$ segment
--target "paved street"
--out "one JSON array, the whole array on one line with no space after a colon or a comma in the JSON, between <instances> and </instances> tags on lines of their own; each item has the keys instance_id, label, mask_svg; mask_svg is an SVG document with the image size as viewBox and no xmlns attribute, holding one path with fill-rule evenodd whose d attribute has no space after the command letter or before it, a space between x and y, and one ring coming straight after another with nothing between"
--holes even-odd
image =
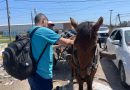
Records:
<instances>
[{"instance_id":1,"label":"paved street","mask_svg":"<svg viewBox=\"0 0 130 90\"><path fill-rule=\"evenodd\" d=\"M103 58L101 61L101 66L102 64L103 71L106 77L107 81L112 89L113 90L130 90L130 88L127 89L122 86L120 82L120 79L118 70L110 59L106 58Z\"/></svg>"},{"instance_id":2,"label":"paved street","mask_svg":"<svg viewBox=\"0 0 130 90\"><path fill-rule=\"evenodd\" d=\"M96 74L94 79L93 88L95 90L128 90L130 89L125 89L120 83L119 72L118 72L116 67L114 65L112 61L106 58L102 58L100 61L102 62L100 63ZM70 69L65 62L59 62L56 67L56 70L53 72L55 73L54 76L54 89L56 86L60 86L64 88L63 90L79 90L77 89L78 87L76 80L74 80L74 85L72 86L73 85L68 82L70 82L69 80L71 79L70 74ZM86 88L87 88L85 84L84 86Z\"/></svg>"}]
</instances>

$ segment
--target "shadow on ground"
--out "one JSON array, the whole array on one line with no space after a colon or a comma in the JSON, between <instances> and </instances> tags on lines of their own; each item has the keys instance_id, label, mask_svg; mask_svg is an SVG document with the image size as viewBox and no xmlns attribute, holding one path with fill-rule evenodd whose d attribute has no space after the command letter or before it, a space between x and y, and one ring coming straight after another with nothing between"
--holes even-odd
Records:
<instances>
[{"instance_id":1,"label":"shadow on ground","mask_svg":"<svg viewBox=\"0 0 130 90\"><path fill-rule=\"evenodd\" d=\"M73 85L71 81L70 83L71 77L71 71L70 67L66 61L62 60L58 61L56 66L54 70L53 71L53 85L54 89L58 86L61 88L58 90L63 90L61 89L66 90L73 90Z\"/></svg>"},{"instance_id":2,"label":"shadow on ground","mask_svg":"<svg viewBox=\"0 0 130 90\"><path fill-rule=\"evenodd\" d=\"M113 90L130 90L130 88L125 88L121 85L120 80L120 78L118 70L112 61L107 58L103 58L100 60L101 64L102 67L104 72L109 84L110 84L110 85L112 89Z\"/></svg>"}]
</instances>

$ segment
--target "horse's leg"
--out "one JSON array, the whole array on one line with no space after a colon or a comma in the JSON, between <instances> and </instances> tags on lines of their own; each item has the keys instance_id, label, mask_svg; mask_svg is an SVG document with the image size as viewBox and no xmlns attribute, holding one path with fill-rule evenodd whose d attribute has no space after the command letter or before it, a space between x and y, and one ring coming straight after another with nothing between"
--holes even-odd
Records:
<instances>
[{"instance_id":1,"label":"horse's leg","mask_svg":"<svg viewBox=\"0 0 130 90\"><path fill-rule=\"evenodd\" d=\"M74 73L75 73L76 66L72 58L72 55L70 54L68 54L66 58L67 61L71 67L71 72L72 70L71 76L74 77Z\"/></svg>"},{"instance_id":2,"label":"horse's leg","mask_svg":"<svg viewBox=\"0 0 130 90\"><path fill-rule=\"evenodd\" d=\"M94 76L97 70L97 68L93 68L93 70L92 70L90 75L88 77L86 81L87 85L87 90L92 90L92 85L94 77Z\"/></svg>"},{"instance_id":3,"label":"horse's leg","mask_svg":"<svg viewBox=\"0 0 130 90\"><path fill-rule=\"evenodd\" d=\"M74 70L72 68L71 73L71 77L74 77Z\"/></svg>"},{"instance_id":4,"label":"horse's leg","mask_svg":"<svg viewBox=\"0 0 130 90\"><path fill-rule=\"evenodd\" d=\"M83 90L83 82L80 77L81 76L77 76L76 74L76 78L79 86L79 90Z\"/></svg>"},{"instance_id":5,"label":"horse's leg","mask_svg":"<svg viewBox=\"0 0 130 90\"><path fill-rule=\"evenodd\" d=\"M71 73L72 81L74 80L74 71L72 67Z\"/></svg>"},{"instance_id":6,"label":"horse's leg","mask_svg":"<svg viewBox=\"0 0 130 90\"><path fill-rule=\"evenodd\" d=\"M78 79L79 89L79 90L83 90L83 81L79 80Z\"/></svg>"},{"instance_id":7,"label":"horse's leg","mask_svg":"<svg viewBox=\"0 0 130 90\"><path fill-rule=\"evenodd\" d=\"M95 73L96 73L97 69L94 69L91 73L88 79L87 80L87 86L88 90L92 90L92 85Z\"/></svg>"},{"instance_id":8,"label":"horse's leg","mask_svg":"<svg viewBox=\"0 0 130 90\"><path fill-rule=\"evenodd\" d=\"M72 62L73 60L72 59L72 55L71 54L67 54L66 57L66 59L69 65L70 65L71 71L71 77L70 81L73 82L73 76L74 70Z\"/></svg>"},{"instance_id":9,"label":"horse's leg","mask_svg":"<svg viewBox=\"0 0 130 90\"><path fill-rule=\"evenodd\" d=\"M87 80L87 90L92 90L92 86L93 78L90 76Z\"/></svg>"},{"instance_id":10,"label":"horse's leg","mask_svg":"<svg viewBox=\"0 0 130 90\"><path fill-rule=\"evenodd\" d=\"M70 54L68 54L66 58L67 61L71 67L71 68L76 69L77 68L72 58L72 55Z\"/></svg>"}]
</instances>

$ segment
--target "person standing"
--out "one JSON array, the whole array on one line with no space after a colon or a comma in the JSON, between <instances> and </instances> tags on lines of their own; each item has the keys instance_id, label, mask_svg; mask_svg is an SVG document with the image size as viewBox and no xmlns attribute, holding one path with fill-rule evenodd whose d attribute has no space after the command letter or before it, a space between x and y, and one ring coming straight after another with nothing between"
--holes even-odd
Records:
<instances>
[{"instance_id":1,"label":"person standing","mask_svg":"<svg viewBox=\"0 0 130 90\"><path fill-rule=\"evenodd\" d=\"M46 45L47 43L47 47L40 60L37 66L37 69L35 74L28 78L28 80L31 90L52 90L53 86L52 77L53 79L52 67L53 69L53 46L54 44L63 45L73 45L74 41L74 40L63 38L52 30L48 28L48 19L44 14L40 13L35 16L35 25L29 29L29 33L30 33L37 27L39 27L35 33L33 35L31 43L32 47L32 52L33 56L35 59L37 61L43 49Z\"/></svg>"},{"instance_id":2,"label":"person standing","mask_svg":"<svg viewBox=\"0 0 130 90\"><path fill-rule=\"evenodd\" d=\"M48 28L53 30L53 28L55 25L52 21L48 21Z\"/></svg>"}]
</instances>

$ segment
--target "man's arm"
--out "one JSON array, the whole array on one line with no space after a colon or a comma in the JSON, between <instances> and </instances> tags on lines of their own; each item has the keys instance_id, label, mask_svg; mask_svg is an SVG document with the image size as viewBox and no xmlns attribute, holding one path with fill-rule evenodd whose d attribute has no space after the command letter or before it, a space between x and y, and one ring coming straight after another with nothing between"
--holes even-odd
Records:
<instances>
[{"instance_id":1,"label":"man's arm","mask_svg":"<svg viewBox=\"0 0 130 90\"><path fill-rule=\"evenodd\" d=\"M74 40L63 38L61 37L57 42L57 44L62 45L73 45L74 44Z\"/></svg>"}]
</instances>

